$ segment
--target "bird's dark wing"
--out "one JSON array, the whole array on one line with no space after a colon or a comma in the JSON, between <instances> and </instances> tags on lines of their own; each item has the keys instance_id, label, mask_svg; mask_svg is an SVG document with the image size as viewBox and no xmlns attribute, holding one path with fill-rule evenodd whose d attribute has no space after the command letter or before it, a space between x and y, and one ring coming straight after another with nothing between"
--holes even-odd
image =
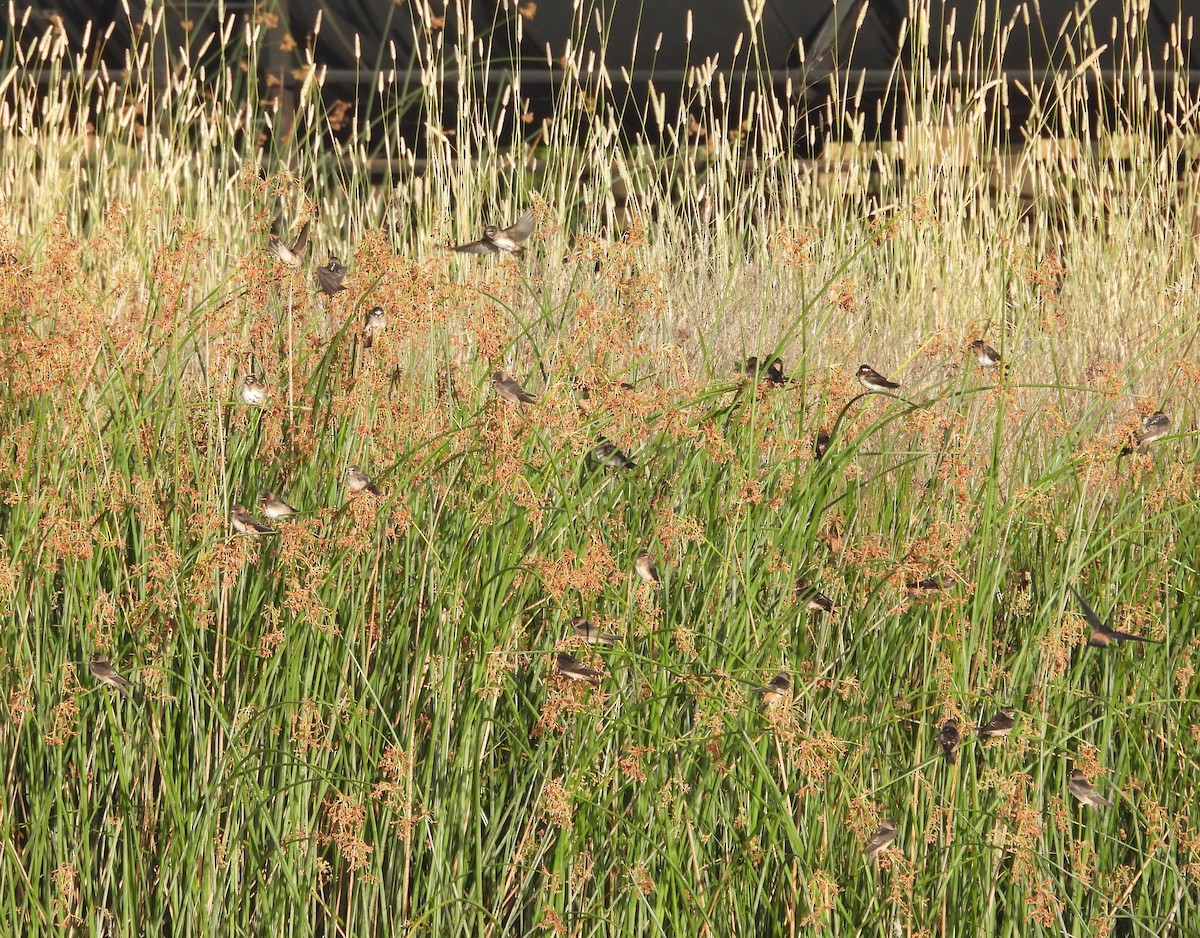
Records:
<instances>
[{"instance_id":1,"label":"bird's dark wing","mask_svg":"<svg viewBox=\"0 0 1200 938\"><path fill-rule=\"evenodd\" d=\"M459 245L452 248L456 252L477 255L486 255L496 253L496 250L489 241L481 240Z\"/></svg>"},{"instance_id":2,"label":"bird's dark wing","mask_svg":"<svg viewBox=\"0 0 1200 938\"><path fill-rule=\"evenodd\" d=\"M527 210L515 223L504 230L505 234L514 241L519 242L524 240L532 234L535 224L534 217L532 211Z\"/></svg>"},{"instance_id":3,"label":"bird's dark wing","mask_svg":"<svg viewBox=\"0 0 1200 938\"><path fill-rule=\"evenodd\" d=\"M1069 588L1076 598L1082 608L1086 619L1093 629L1103 632L1107 634L1111 634L1111 630L1108 625L1101 620L1096 613L1080 593L1071 585Z\"/></svg>"},{"instance_id":4,"label":"bird's dark wing","mask_svg":"<svg viewBox=\"0 0 1200 938\"><path fill-rule=\"evenodd\" d=\"M306 221L299 234L292 248L294 253L299 254L303 252L307 244L311 227L311 219Z\"/></svg>"}]
</instances>

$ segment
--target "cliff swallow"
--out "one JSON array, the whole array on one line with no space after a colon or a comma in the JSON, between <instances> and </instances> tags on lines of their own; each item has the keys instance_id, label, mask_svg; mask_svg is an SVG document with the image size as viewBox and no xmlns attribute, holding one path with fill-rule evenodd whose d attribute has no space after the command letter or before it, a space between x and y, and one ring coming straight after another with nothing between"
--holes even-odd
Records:
<instances>
[{"instance_id":1,"label":"cliff swallow","mask_svg":"<svg viewBox=\"0 0 1200 938\"><path fill-rule=\"evenodd\" d=\"M643 582L650 584L657 584L661 582L661 578L658 570L650 556L646 551L640 551L636 557L634 568L636 573Z\"/></svg>"},{"instance_id":2,"label":"cliff swallow","mask_svg":"<svg viewBox=\"0 0 1200 938\"><path fill-rule=\"evenodd\" d=\"M1001 364L1002 359L1000 353L981 339L971 342L969 348L974 354L978 365L983 369L991 369Z\"/></svg>"},{"instance_id":3,"label":"cliff swallow","mask_svg":"<svg viewBox=\"0 0 1200 938\"><path fill-rule=\"evenodd\" d=\"M387 324L387 318L384 309L380 306L375 306L366 313L363 331L363 346L366 350L372 347L374 337L385 329Z\"/></svg>"},{"instance_id":4,"label":"cliff swallow","mask_svg":"<svg viewBox=\"0 0 1200 938\"><path fill-rule=\"evenodd\" d=\"M1078 768L1073 768L1068 784L1069 793L1084 805L1099 808L1108 806L1110 802L1101 796L1088 780L1082 770Z\"/></svg>"},{"instance_id":5,"label":"cliff swallow","mask_svg":"<svg viewBox=\"0 0 1200 938\"><path fill-rule=\"evenodd\" d=\"M805 608L809 611L817 612L832 613L834 608L833 601L821 592L806 578L800 578L796 581L794 593L796 600L805 604Z\"/></svg>"},{"instance_id":6,"label":"cliff swallow","mask_svg":"<svg viewBox=\"0 0 1200 938\"><path fill-rule=\"evenodd\" d=\"M1109 627L1107 623L1103 622L1073 585L1070 589L1082 607L1085 617L1092 630L1088 645L1094 647L1107 647L1111 644L1118 644L1122 641L1128 640L1146 643L1158 643L1156 640L1115 630Z\"/></svg>"},{"instance_id":7,"label":"cliff swallow","mask_svg":"<svg viewBox=\"0 0 1200 938\"><path fill-rule=\"evenodd\" d=\"M275 534L275 530L257 521L243 504L238 503L233 506L230 513L231 524L238 533L246 535L262 535Z\"/></svg>"},{"instance_id":8,"label":"cliff swallow","mask_svg":"<svg viewBox=\"0 0 1200 938\"><path fill-rule=\"evenodd\" d=\"M781 671L775 675L767 685L753 688L752 692L761 696L765 704L772 705L791 693L791 683L790 676L785 672Z\"/></svg>"},{"instance_id":9,"label":"cliff swallow","mask_svg":"<svg viewBox=\"0 0 1200 938\"><path fill-rule=\"evenodd\" d=\"M895 841L897 834L897 822L890 818L885 818L880 824L866 844L862 852L867 862L874 862L880 853L887 849Z\"/></svg>"},{"instance_id":10,"label":"cliff swallow","mask_svg":"<svg viewBox=\"0 0 1200 938\"><path fill-rule=\"evenodd\" d=\"M94 653L90 656L88 664L90 673L103 683L115 689L125 696L129 696L133 683L117 672L109 660L103 654Z\"/></svg>"},{"instance_id":11,"label":"cliff swallow","mask_svg":"<svg viewBox=\"0 0 1200 938\"><path fill-rule=\"evenodd\" d=\"M504 370L498 370L492 373L490 380L492 387L501 398L516 403L534 403L537 399L525 391L518 381Z\"/></svg>"},{"instance_id":12,"label":"cliff swallow","mask_svg":"<svg viewBox=\"0 0 1200 938\"><path fill-rule=\"evenodd\" d=\"M636 467L636 463L613 443L601 437L601 441L591 452L592 459L602 465L621 470L626 470Z\"/></svg>"},{"instance_id":13,"label":"cliff swallow","mask_svg":"<svg viewBox=\"0 0 1200 938\"><path fill-rule=\"evenodd\" d=\"M311 225L311 219L306 221L294 243L290 246L284 243L275 235L271 236L268 245L268 251L290 268L297 268L301 266L303 259L303 254L307 244Z\"/></svg>"},{"instance_id":14,"label":"cliff swallow","mask_svg":"<svg viewBox=\"0 0 1200 938\"><path fill-rule=\"evenodd\" d=\"M485 226L481 240L455 246L452 250L462 253L481 255L497 254L503 252L520 254L525 250L519 244L528 238L534 229L534 217L532 211L528 210L512 225L502 229L492 224Z\"/></svg>"},{"instance_id":15,"label":"cliff swallow","mask_svg":"<svg viewBox=\"0 0 1200 938\"><path fill-rule=\"evenodd\" d=\"M1016 710L1012 707L1002 707L992 719L977 729L977 735L983 739L1007 736L1015 727L1015 720Z\"/></svg>"},{"instance_id":16,"label":"cliff swallow","mask_svg":"<svg viewBox=\"0 0 1200 938\"><path fill-rule=\"evenodd\" d=\"M296 509L274 493L267 491L260 495L259 502L265 516L271 520L280 520L296 513Z\"/></svg>"},{"instance_id":17,"label":"cliff swallow","mask_svg":"<svg viewBox=\"0 0 1200 938\"><path fill-rule=\"evenodd\" d=\"M891 381L866 364L861 364L855 375L863 387L872 392L895 389L900 387L899 383Z\"/></svg>"},{"instance_id":18,"label":"cliff swallow","mask_svg":"<svg viewBox=\"0 0 1200 938\"><path fill-rule=\"evenodd\" d=\"M945 759L948 763L953 764L957 761L957 754L961 738L957 720L951 718L944 722L939 730L937 740L939 746Z\"/></svg>"},{"instance_id":19,"label":"cliff swallow","mask_svg":"<svg viewBox=\"0 0 1200 938\"><path fill-rule=\"evenodd\" d=\"M250 406L261 407L265 404L267 397L267 385L254 374L246 374L240 379L238 390L241 401Z\"/></svg>"},{"instance_id":20,"label":"cliff swallow","mask_svg":"<svg viewBox=\"0 0 1200 938\"><path fill-rule=\"evenodd\" d=\"M382 493L373 480L356 465L351 465L346 469L347 486L352 493L359 493L365 490L375 496L382 496Z\"/></svg>"},{"instance_id":21,"label":"cliff swallow","mask_svg":"<svg viewBox=\"0 0 1200 938\"><path fill-rule=\"evenodd\" d=\"M335 256L331 255L326 265L316 268L316 276L322 291L326 294L332 295L347 288L342 283L349 269Z\"/></svg>"},{"instance_id":22,"label":"cliff swallow","mask_svg":"<svg viewBox=\"0 0 1200 938\"><path fill-rule=\"evenodd\" d=\"M602 644L611 646L619 642L619 636L601 630L584 617L576 616L571 620L575 636L590 644Z\"/></svg>"},{"instance_id":23,"label":"cliff swallow","mask_svg":"<svg viewBox=\"0 0 1200 938\"><path fill-rule=\"evenodd\" d=\"M558 673L571 680L584 681L595 687L599 686L600 673L594 669L586 666L575 657L565 652L560 652L557 657L556 665Z\"/></svg>"}]
</instances>

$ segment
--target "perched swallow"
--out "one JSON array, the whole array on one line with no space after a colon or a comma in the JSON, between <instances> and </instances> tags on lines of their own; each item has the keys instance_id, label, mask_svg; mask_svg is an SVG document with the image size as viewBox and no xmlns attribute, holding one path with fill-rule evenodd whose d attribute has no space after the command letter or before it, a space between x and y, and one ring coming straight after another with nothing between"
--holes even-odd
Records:
<instances>
[{"instance_id":1,"label":"perched swallow","mask_svg":"<svg viewBox=\"0 0 1200 938\"><path fill-rule=\"evenodd\" d=\"M130 696L130 689L134 684L118 673L109 660L103 654L94 653L90 656L88 664L90 673L103 683L115 689L125 696Z\"/></svg>"},{"instance_id":2,"label":"perched swallow","mask_svg":"<svg viewBox=\"0 0 1200 938\"><path fill-rule=\"evenodd\" d=\"M978 736L983 739L988 739L1007 736L1014 728L1016 711L1014 707L1002 707L994 717L976 731Z\"/></svg>"},{"instance_id":3,"label":"perched swallow","mask_svg":"<svg viewBox=\"0 0 1200 938\"><path fill-rule=\"evenodd\" d=\"M260 495L259 502L265 516L271 520L280 520L296 513L296 509L274 493L267 491Z\"/></svg>"},{"instance_id":4,"label":"perched swallow","mask_svg":"<svg viewBox=\"0 0 1200 938\"><path fill-rule=\"evenodd\" d=\"M363 346L366 350L372 347L374 336L383 331L387 324L386 314L382 307L376 306L367 312L363 332Z\"/></svg>"},{"instance_id":5,"label":"perched swallow","mask_svg":"<svg viewBox=\"0 0 1200 938\"><path fill-rule=\"evenodd\" d=\"M636 463L614 444L601 437L601 441L591 452L592 458L600 464L614 469L625 470L636 467Z\"/></svg>"},{"instance_id":6,"label":"perched swallow","mask_svg":"<svg viewBox=\"0 0 1200 938\"><path fill-rule=\"evenodd\" d=\"M830 437L828 433L823 432L819 432L814 443L814 458L818 460L822 459L827 453L830 443Z\"/></svg>"},{"instance_id":7,"label":"perched swallow","mask_svg":"<svg viewBox=\"0 0 1200 938\"><path fill-rule=\"evenodd\" d=\"M599 687L599 672L585 665L573 656L565 652L560 652L557 657L557 662L556 666L559 673L570 680L585 681L595 687Z\"/></svg>"},{"instance_id":8,"label":"perched swallow","mask_svg":"<svg viewBox=\"0 0 1200 938\"><path fill-rule=\"evenodd\" d=\"M247 374L242 377L238 387L238 391L241 401L250 406L261 407L265 404L267 397L267 385L255 375Z\"/></svg>"},{"instance_id":9,"label":"perched swallow","mask_svg":"<svg viewBox=\"0 0 1200 938\"><path fill-rule=\"evenodd\" d=\"M534 403L537 399L525 391L518 381L504 370L496 370L491 376L490 380L492 387L500 398L516 403Z\"/></svg>"},{"instance_id":10,"label":"perched swallow","mask_svg":"<svg viewBox=\"0 0 1200 938\"><path fill-rule=\"evenodd\" d=\"M913 593L925 593L941 591L944 587L939 577L932 576L924 579L911 581L906 582L906 590Z\"/></svg>"},{"instance_id":11,"label":"perched swallow","mask_svg":"<svg viewBox=\"0 0 1200 938\"><path fill-rule=\"evenodd\" d=\"M771 681L766 685L754 688L752 692L761 695L765 704L772 705L791 693L791 681L789 675L785 672L781 671L773 677Z\"/></svg>"},{"instance_id":12,"label":"perched swallow","mask_svg":"<svg viewBox=\"0 0 1200 938\"><path fill-rule=\"evenodd\" d=\"M521 254L525 250L519 244L528 238L534 229L534 217L532 211L527 210L513 225L502 229L492 224L485 226L481 240L455 246L453 250L460 253L480 255L497 254L503 252Z\"/></svg>"},{"instance_id":13,"label":"perched swallow","mask_svg":"<svg viewBox=\"0 0 1200 938\"><path fill-rule=\"evenodd\" d=\"M275 534L275 530L257 521L243 504L238 503L232 507L230 515L231 524L238 533L246 535L260 535Z\"/></svg>"},{"instance_id":14,"label":"perched swallow","mask_svg":"<svg viewBox=\"0 0 1200 938\"><path fill-rule=\"evenodd\" d=\"M785 376L781 358L777 357L764 367L757 357L748 357L744 366L744 373L753 380L761 382L765 380L774 385L783 385L789 383L790 379Z\"/></svg>"},{"instance_id":15,"label":"perched swallow","mask_svg":"<svg viewBox=\"0 0 1200 938\"><path fill-rule=\"evenodd\" d=\"M1072 770L1068 784L1069 793L1084 805L1099 808L1108 806L1110 802L1101 796L1088 780L1081 769L1077 768Z\"/></svg>"},{"instance_id":16,"label":"perched swallow","mask_svg":"<svg viewBox=\"0 0 1200 938\"><path fill-rule=\"evenodd\" d=\"M969 348L974 354L977 362L981 369L991 369L1001 364L1002 360L1000 353L981 339L971 342Z\"/></svg>"},{"instance_id":17,"label":"perched swallow","mask_svg":"<svg viewBox=\"0 0 1200 938\"><path fill-rule=\"evenodd\" d=\"M352 493L357 493L365 491L375 496L382 496L382 493L373 480L356 465L351 465L346 469L347 485Z\"/></svg>"},{"instance_id":18,"label":"perched swallow","mask_svg":"<svg viewBox=\"0 0 1200 938\"><path fill-rule=\"evenodd\" d=\"M875 861L880 853L887 849L895 841L897 834L897 822L890 818L885 818L868 841L862 852L868 863Z\"/></svg>"},{"instance_id":19,"label":"perched swallow","mask_svg":"<svg viewBox=\"0 0 1200 938\"><path fill-rule=\"evenodd\" d=\"M866 364L861 364L855 375L863 387L873 392L900 388L900 384L889 380Z\"/></svg>"},{"instance_id":20,"label":"perched swallow","mask_svg":"<svg viewBox=\"0 0 1200 938\"><path fill-rule=\"evenodd\" d=\"M603 631L594 625L584 617L577 616L572 619L572 624L575 636L590 644L601 644L611 646L617 643L620 639L617 635Z\"/></svg>"},{"instance_id":21,"label":"perched swallow","mask_svg":"<svg viewBox=\"0 0 1200 938\"><path fill-rule=\"evenodd\" d=\"M297 268L301 266L310 231L311 219L306 221L294 243L290 246L281 241L277 236L272 235L268 244L268 251L290 268Z\"/></svg>"},{"instance_id":22,"label":"perched swallow","mask_svg":"<svg viewBox=\"0 0 1200 938\"><path fill-rule=\"evenodd\" d=\"M1146 643L1158 643L1156 640L1119 631L1113 629L1100 619L1093 609L1074 587L1069 587L1082 607L1085 617L1092 629L1088 644L1093 647L1107 647L1111 644L1118 644L1122 641L1128 640Z\"/></svg>"},{"instance_id":23,"label":"perched swallow","mask_svg":"<svg viewBox=\"0 0 1200 938\"><path fill-rule=\"evenodd\" d=\"M591 395L591 387L577 376L571 376L570 381L574 394L578 400L589 400ZM614 385L622 390L634 390L634 385L628 382L620 382Z\"/></svg>"},{"instance_id":24,"label":"perched swallow","mask_svg":"<svg viewBox=\"0 0 1200 938\"><path fill-rule=\"evenodd\" d=\"M803 602L808 611L817 612L832 613L834 606L833 601L821 592L806 578L800 578L796 581L794 594L797 601Z\"/></svg>"},{"instance_id":25,"label":"perched swallow","mask_svg":"<svg viewBox=\"0 0 1200 938\"><path fill-rule=\"evenodd\" d=\"M661 578L658 570L650 556L646 551L640 551L635 560L634 569L640 579L649 584L657 584L661 582Z\"/></svg>"},{"instance_id":26,"label":"perched swallow","mask_svg":"<svg viewBox=\"0 0 1200 938\"><path fill-rule=\"evenodd\" d=\"M937 742L947 763L954 764L957 760L957 754L961 738L957 720L952 718L944 722L939 730Z\"/></svg>"},{"instance_id":27,"label":"perched swallow","mask_svg":"<svg viewBox=\"0 0 1200 938\"><path fill-rule=\"evenodd\" d=\"M1168 434L1170 429L1170 419L1164 411L1157 411L1143 418L1142 422L1144 428L1143 432L1134 435L1133 441L1136 445L1136 452L1143 455L1148 452L1150 445ZM1127 445L1122 452L1127 453L1132 450Z\"/></svg>"},{"instance_id":28,"label":"perched swallow","mask_svg":"<svg viewBox=\"0 0 1200 938\"><path fill-rule=\"evenodd\" d=\"M336 256L330 255L328 262L325 266L316 268L316 276L321 289L325 294L332 295L347 288L342 284L348 270Z\"/></svg>"}]
</instances>

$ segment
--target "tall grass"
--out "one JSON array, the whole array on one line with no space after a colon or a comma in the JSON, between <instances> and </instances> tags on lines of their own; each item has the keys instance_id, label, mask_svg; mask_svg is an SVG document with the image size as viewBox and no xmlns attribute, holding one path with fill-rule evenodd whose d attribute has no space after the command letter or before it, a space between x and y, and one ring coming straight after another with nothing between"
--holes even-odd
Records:
<instances>
[{"instance_id":1,"label":"tall grass","mask_svg":"<svg viewBox=\"0 0 1200 938\"><path fill-rule=\"evenodd\" d=\"M754 40L738 54L744 88L697 68L678 113L648 109L654 143L627 130L633 101L583 53L567 61L555 113L540 129L525 125L520 62L507 92L487 93L493 35L445 34L412 4L419 71L385 60L350 110L374 119L348 124L300 47L296 115L278 114L257 82L266 27L228 17L218 39L159 70L162 19L144 29L124 75L91 68L54 25L41 34L12 10L0 109L1 600L3 677L0 932L31 935L760 934L1185 935L1197 917L1197 511L1196 92L1178 45L1170 100L1145 95L1148 50L1128 24L1110 123L1091 122L1099 89L1082 31L1066 35L1054 74L1008 75L997 52L1024 23L964 38L960 60L932 56L927 25L916 15L890 92L914 116L897 143L857 133L853 87L836 71L826 106L834 139L818 158L794 156L812 100L782 99L761 79ZM463 258L442 249L533 205L540 225L524 260ZM231 536L228 509L271 489L303 511L262 540ZM1069 584L1120 627L1163 644L1092 649ZM309 264L293 273L264 251L273 224L288 238L314 218ZM1141 416L1163 408L1173 431L1147 453L1118 456ZM310 268L332 251L351 265L345 293L317 297ZM778 389L745 380L739 361L780 353L794 382ZM128 700L91 678L86 659L99 649L140 686ZM513 371L540 400L522 408L496 400L486 380L497 366ZM983 745L967 731L1009 703L1020 712L1012 737ZM553 661L566 648L604 672L598 690L559 678ZM862 396L852 374L862 360L903 383L895 396ZM1010 146L1003 130L1015 94L1038 102L1028 137ZM571 635L574 614L623 636L613 649L581 648ZM1115 804L1093 812L1067 794L1073 763ZM883 816L898 820L899 838L872 868L860 851ZM797 577L811 578L837 605L832 616L807 612L792 593ZM765 709L751 690L783 668L793 677L791 698ZM249 369L273 392L262 411L236 402L235 383ZM981 372L965 348L981 336L1006 356L1007 374ZM637 461L626 473L597 466L589 454L603 436ZM354 462L374 476L385 496L347 496L343 473ZM935 734L953 716L965 731L958 763L942 760ZM364 311L380 304L390 321L368 351L360 339ZM664 572L657 588L631 575L642 548ZM411 107L454 120L408 132ZM932 575L945 590L918 596L905 585ZM593 388L576 402L571 377Z\"/></svg>"}]
</instances>

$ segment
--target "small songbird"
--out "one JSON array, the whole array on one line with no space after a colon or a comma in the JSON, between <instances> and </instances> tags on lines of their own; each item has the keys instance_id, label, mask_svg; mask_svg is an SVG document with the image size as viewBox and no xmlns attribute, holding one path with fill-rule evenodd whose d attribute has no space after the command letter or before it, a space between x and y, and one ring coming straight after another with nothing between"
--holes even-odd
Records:
<instances>
[{"instance_id":1,"label":"small songbird","mask_svg":"<svg viewBox=\"0 0 1200 938\"><path fill-rule=\"evenodd\" d=\"M326 265L316 268L316 276L321 289L325 294L332 295L347 288L342 284L349 269L335 256L330 255Z\"/></svg>"},{"instance_id":2,"label":"small songbird","mask_svg":"<svg viewBox=\"0 0 1200 938\"><path fill-rule=\"evenodd\" d=\"M601 644L609 646L615 645L620 639L616 634L606 632L595 626L587 618L576 616L571 620L575 636L590 644Z\"/></svg>"},{"instance_id":3,"label":"small songbird","mask_svg":"<svg viewBox=\"0 0 1200 938\"><path fill-rule=\"evenodd\" d=\"M352 493L359 493L365 490L375 496L382 496L382 492L371 478L356 465L351 465L346 469L347 486Z\"/></svg>"},{"instance_id":4,"label":"small songbird","mask_svg":"<svg viewBox=\"0 0 1200 938\"><path fill-rule=\"evenodd\" d=\"M557 657L556 667L559 673L566 678L577 681L584 681L595 687L599 686L600 672L585 665L573 656L565 652L560 652Z\"/></svg>"},{"instance_id":5,"label":"small songbird","mask_svg":"<svg viewBox=\"0 0 1200 938\"><path fill-rule=\"evenodd\" d=\"M809 611L816 612L832 613L834 608L833 601L821 592L806 578L800 578L796 581L794 593L796 600L805 604L805 608Z\"/></svg>"},{"instance_id":6,"label":"small songbird","mask_svg":"<svg viewBox=\"0 0 1200 938\"><path fill-rule=\"evenodd\" d=\"M1015 720L1016 710L1012 707L1002 707L993 718L977 730L977 735L983 739L988 739L1007 736L1015 727Z\"/></svg>"},{"instance_id":7,"label":"small songbird","mask_svg":"<svg viewBox=\"0 0 1200 938\"><path fill-rule=\"evenodd\" d=\"M1084 805L1099 808L1108 806L1110 802L1099 794L1089 781L1083 771L1078 768L1073 768L1068 784L1069 793Z\"/></svg>"},{"instance_id":8,"label":"small songbird","mask_svg":"<svg viewBox=\"0 0 1200 938\"><path fill-rule=\"evenodd\" d=\"M916 594L937 592L943 590L944 587L939 577L935 575L924 579L909 581L906 582L906 590L911 593Z\"/></svg>"},{"instance_id":9,"label":"small songbird","mask_svg":"<svg viewBox=\"0 0 1200 938\"><path fill-rule=\"evenodd\" d=\"M896 840L898 823L892 818L885 818L869 839L862 852L868 863L874 862L880 853L886 850Z\"/></svg>"},{"instance_id":10,"label":"small songbird","mask_svg":"<svg viewBox=\"0 0 1200 938\"><path fill-rule=\"evenodd\" d=\"M296 509L274 493L267 491L260 495L259 502L265 516L271 520L280 520L288 517L296 513Z\"/></svg>"},{"instance_id":11,"label":"small songbird","mask_svg":"<svg viewBox=\"0 0 1200 938\"><path fill-rule=\"evenodd\" d=\"M115 689L123 695L129 696L133 683L118 673L108 659L100 653L94 653L90 656L88 664L90 673L103 683Z\"/></svg>"},{"instance_id":12,"label":"small songbird","mask_svg":"<svg viewBox=\"0 0 1200 938\"><path fill-rule=\"evenodd\" d=\"M648 584L657 584L661 582L659 571L648 553L643 550L636 555L634 568L636 573L642 581Z\"/></svg>"},{"instance_id":13,"label":"small songbird","mask_svg":"<svg viewBox=\"0 0 1200 938\"><path fill-rule=\"evenodd\" d=\"M891 381L866 364L861 364L857 372L856 376L863 387L872 392L895 389L900 387L899 383Z\"/></svg>"},{"instance_id":14,"label":"small songbird","mask_svg":"<svg viewBox=\"0 0 1200 938\"><path fill-rule=\"evenodd\" d=\"M374 337L384 330L387 325L387 318L384 309L380 306L376 306L367 312L363 332L363 346L366 350L372 347Z\"/></svg>"},{"instance_id":15,"label":"small songbird","mask_svg":"<svg viewBox=\"0 0 1200 938\"><path fill-rule=\"evenodd\" d=\"M974 354L978 365L983 369L991 369L1001 364L1002 360L1001 354L981 339L978 339L969 344L969 348Z\"/></svg>"},{"instance_id":16,"label":"small songbird","mask_svg":"<svg viewBox=\"0 0 1200 938\"><path fill-rule=\"evenodd\" d=\"M819 461L827 454L830 443L830 434L823 432L819 432L814 443L814 458Z\"/></svg>"},{"instance_id":17,"label":"small songbird","mask_svg":"<svg viewBox=\"0 0 1200 938\"><path fill-rule=\"evenodd\" d=\"M791 683L790 676L785 672L781 671L774 676L768 684L754 688L752 692L761 696L765 704L772 705L791 693Z\"/></svg>"},{"instance_id":18,"label":"small songbird","mask_svg":"<svg viewBox=\"0 0 1200 938\"><path fill-rule=\"evenodd\" d=\"M310 231L311 219L306 221L294 243L290 246L279 239L276 235L272 235L268 244L268 251L290 268L297 268L301 266Z\"/></svg>"},{"instance_id":19,"label":"small songbird","mask_svg":"<svg viewBox=\"0 0 1200 938\"><path fill-rule=\"evenodd\" d=\"M1157 411L1143 418L1143 432L1134 435L1137 453L1143 454L1147 453L1150 445L1168 434L1170 429L1170 419L1164 411Z\"/></svg>"},{"instance_id":20,"label":"small songbird","mask_svg":"<svg viewBox=\"0 0 1200 938\"><path fill-rule=\"evenodd\" d=\"M525 391L518 381L504 370L498 370L492 373L490 380L492 387L500 398L516 403L534 403L537 399Z\"/></svg>"},{"instance_id":21,"label":"small songbird","mask_svg":"<svg viewBox=\"0 0 1200 938\"><path fill-rule=\"evenodd\" d=\"M250 406L261 407L265 404L268 393L266 384L254 374L247 374L242 377L238 387L238 391L241 401Z\"/></svg>"},{"instance_id":22,"label":"small songbird","mask_svg":"<svg viewBox=\"0 0 1200 938\"><path fill-rule=\"evenodd\" d=\"M528 210L513 224L503 229L493 224L485 226L481 240L458 245L453 248L455 252L479 255L487 255L505 252L520 255L524 250L520 243L528 238L533 231L535 222L532 211Z\"/></svg>"},{"instance_id":23,"label":"small songbird","mask_svg":"<svg viewBox=\"0 0 1200 938\"><path fill-rule=\"evenodd\" d=\"M584 401L589 400L591 396L591 387L577 376L571 376L570 383L577 400ZM609 387L617 387L624 391L631 391L635 389L632 383L621 381L623 382L610 383Z\"/></svg>"},{"instance_id":24,"label":"small songbird","mask_svg":"<svg viewBox=\"0 0 1200 938\"><path fill-rule=\"evenodd\" d=\"M765 380L774 385L783 385L789 383L790 379L785 376L781 358L776 357L764 366L757 357L752 357L746 359L744 367L745 374L754 381L761 381Z\"/></svg>"},{"instance_id":25,"label":"small songbird","mask_svg":"<svg viewBox=\"0 0 1200 938\"><path fill-rule=\"evenodd\" d=\"M626 454L614 444L601 436L601 441L591 452L591 456L595 462L608 467L620 470L627 470L636 467L636 463Z\"/></svg>"},{"instance_id":26,"label":"small songbird","mask_svg":"<svg viewBox=\"0 0 1200 938\"><path fill-rule=\"evenodd\" d=\"M938 744L946 761L952 765L957 761L957 754L960 743L961 737L957 720L952 718L944 722L938 732Z\"/></svg>"},{"instance_id":27,"label":"small songbird","mask_svg":"<svg viewBox=\"0 0 1200 938\"><path fill-rule=\"evenodd\" d=\"M238 503L233 506L230 513L231 524L238 533L246 535L261 535L276 534L275 530L257 521L244 505Z\"/></svg>"},{"instance_id":28,"label":"small songbird","mask_svg":"<svg viewBox=\"0 0 1200 938\"><path fill-rule=\"evenodd\" d=\"M1118 644L1122 641L1135 641L1145 643L1158 643L1156 640L1112 629L1109 625L1101 620L1092 608L1072 584L1070 589L1082 607L1084 615L1092 630L1088 644L1093 647L1107 647L1111 644Z\"/></svg>"}]
</instances>

